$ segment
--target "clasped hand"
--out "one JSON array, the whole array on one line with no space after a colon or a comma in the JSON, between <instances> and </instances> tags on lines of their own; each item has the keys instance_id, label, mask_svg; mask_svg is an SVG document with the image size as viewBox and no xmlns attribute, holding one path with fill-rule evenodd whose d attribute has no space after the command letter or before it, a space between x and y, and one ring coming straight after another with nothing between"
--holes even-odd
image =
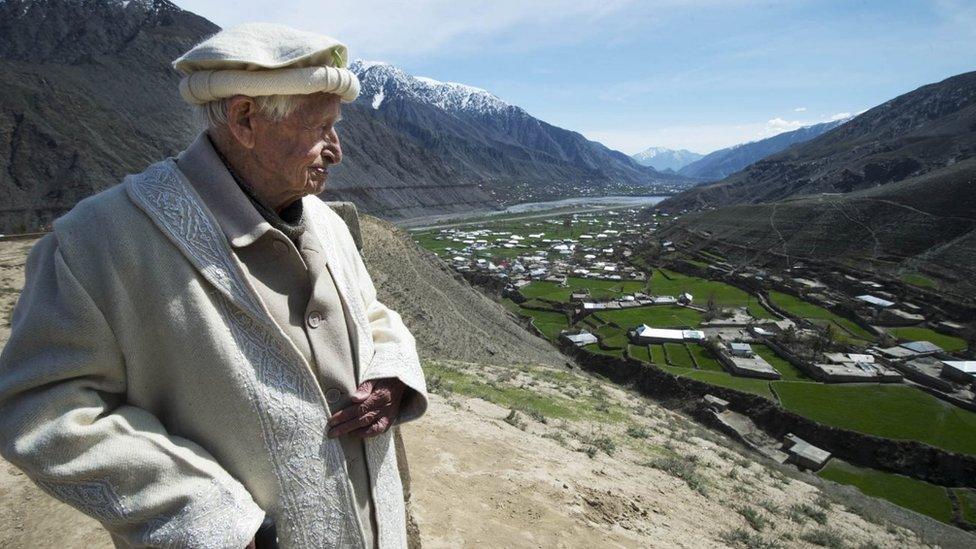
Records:
<instances>
[{"instance_id":1,"label":"clasped hand","mask_svg":"<svg viewBox=\"0 0 976 549\"><path fill-rule=\"evenodd\" d=\"M328 436L334 438L347 435L359 438L365 438L378 435L386 431L393 423L399 412L406 386L398 378L382 378L380 379L364 381L351 396L352 404L332 415L328 422Z\"/></svg>"}]
</instances>

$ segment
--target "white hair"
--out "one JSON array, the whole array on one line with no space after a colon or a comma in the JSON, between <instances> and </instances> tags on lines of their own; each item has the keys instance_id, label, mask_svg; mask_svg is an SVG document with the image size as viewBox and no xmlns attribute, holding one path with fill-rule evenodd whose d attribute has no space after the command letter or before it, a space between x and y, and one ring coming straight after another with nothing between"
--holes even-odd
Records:
<instances>
[{"instance_id":1,"label":"white hair","mask_svg":"<svg viewBox=\"0 0 976 549\"><path fill-rule=\"evenodd\" d=\"M273 121L279 121L285 118L297 110L304 96L300 95L272 95L268 96L253 97L259 112ZM224 98L205 103L194 107L195 113L199 123L205 128L217 128L227 125L227 111L230 98Z\"/></svg>"}]
</instances>

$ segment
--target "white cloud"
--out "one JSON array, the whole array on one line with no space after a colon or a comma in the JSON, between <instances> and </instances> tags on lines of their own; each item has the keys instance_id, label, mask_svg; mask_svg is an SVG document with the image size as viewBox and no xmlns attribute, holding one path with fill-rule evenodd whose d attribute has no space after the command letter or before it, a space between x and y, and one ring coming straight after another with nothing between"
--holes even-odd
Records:
<instances>
[{"instance_id":1,"label":"white cloud","mask_svg":"<svg viewBox=\"0 0 976 549\"><path fill-rule=\"evenodd\" d=\"M570 3L554 0L523 1L519 0L496 0L492 2L460 2L453 0L296 0L283 3L271 11L259 0L239 0L231 5L213 0L186 0L180 2L181 7L208 17L221 26L232 26L252 19L249 14L260 13L262 20L334 36L349 45L353 57L376 57L395 61L432 54L461 54L488 48L503 49L521 41L525 43L545 41L548 48L555 41L582 41L603 31L601 27L612 22L613 15L636 4L636 0L580 0ZM675 3L659 0L657 4ZM529 28L533 32L516 32Z\"/></svg>"},{"instance_id":2,"label":"white cloud","mask_svg":"<svg viewBox=\"0 0 976 549\"><path fill-rule=\"evenodd\" d=\"M807 111L807 108L805 107L796 107L794 110L794 112L803 112Z\"/></svg>"},{"instance_id":3,"label":"white cloud","mask_svg":"<svg viewBox=\"0 0 976 549\"><path fill-rule=\"evenodd\" d=\"M645 130L593 129L580 131L586 137L627 154L633 154L652 146L657 146L675 149L685 149L704 154L734 145L763 139L818 123L818 120L789 120L778 116L763 122L757 122L737 124L709 124L672 126ZM846 117L850 113L837 113L840 118L830 117L834 120Z\"/></svg>"},{"instance_id":4,"label":"white cloud","mask_svg":"<svg viewBox=\"0 0 976 549\"><path fill-rule=\"evenodd\" d=\"M785 132L794 130L807 125L807 123L799 120L787 120L777 117L766 121L766 132L770 136Z\"/></svg>"},{"instance_id":5,"label":"white cloud","mask_svg":"<svg viewBox=\"0 0 976 549\"><path fill-rule=\"evenodd\" d=\"M832 115L828 117L828 121L835 121L844 119L852 117L852 113L848 112L841 112Z\"/></svg>"}]
</instances>

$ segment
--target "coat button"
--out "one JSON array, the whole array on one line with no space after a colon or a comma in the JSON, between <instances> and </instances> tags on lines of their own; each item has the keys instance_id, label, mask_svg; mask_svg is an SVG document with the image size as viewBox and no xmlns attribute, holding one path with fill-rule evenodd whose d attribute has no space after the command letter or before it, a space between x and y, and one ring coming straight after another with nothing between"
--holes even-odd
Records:
<instances>
[{"instance_id":1,"label":"coat button","mask_svg":"<svg viewBox=\"0 0 976 549\"><path fill-rule=\"evenodd\" d=\"M310 328L314 329L320 326L322 319L322 315L317 311L313 311L308 314L307 323Z\"/></svg>"},{"instance_id":2,"label":"coat button","mask_svg":"<svg viewBox=\"0 0 976 549\"><path fill-rule=\"evenodd\" d=\"M341 396L341 392L336 388L332 388L327 390L325 394L326 401L330 404L336 404L339 400Z\"/></svg>"}]
</instances>

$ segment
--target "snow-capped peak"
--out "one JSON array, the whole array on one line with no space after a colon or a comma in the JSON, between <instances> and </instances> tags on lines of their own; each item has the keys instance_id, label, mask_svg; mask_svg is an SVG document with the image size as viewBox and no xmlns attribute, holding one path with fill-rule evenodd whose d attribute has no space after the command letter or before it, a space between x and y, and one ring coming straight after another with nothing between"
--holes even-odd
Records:
<instances>
[{"instance_id":1,"label":"snow-capped peak","mask_svg":"<svg viewBox=\"0 0 976 549\"><path fill-rule=\"evenodd\" d=\"M491 114L515 108L484 89L458 83L441 81L427 77L410 75L389 63L356 59L348 67L359 77L363 96L371 100L373 108L380 109L385 101L398 95L405 95L450 112L471 112L481 114Z\"/></svg>"}]
</instances>

